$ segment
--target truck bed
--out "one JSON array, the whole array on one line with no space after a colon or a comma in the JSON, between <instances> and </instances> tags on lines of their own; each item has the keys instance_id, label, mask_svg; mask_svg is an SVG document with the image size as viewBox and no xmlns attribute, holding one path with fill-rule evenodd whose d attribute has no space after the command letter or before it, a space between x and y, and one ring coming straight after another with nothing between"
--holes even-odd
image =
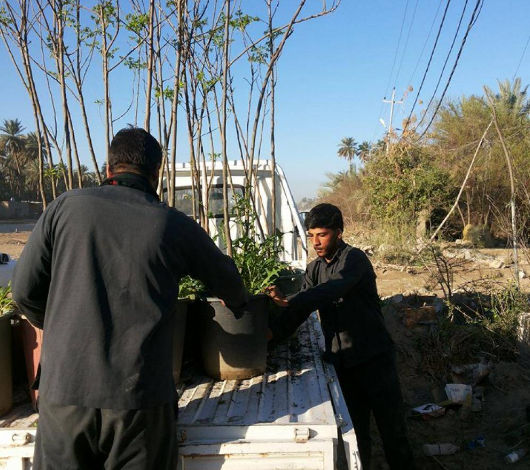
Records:
<instances>
[{"instance_id":1,"label":"truck bed","mask_svg":"<svg viewBox=\"0 0 530 470\"><path fill-rule=\"evenodd\" d=\"M278 345L269 355L266 373L248 380L233 380L217 381L202 375L193 374L185 378L180 390L178 435L182 469L248 469L252 467L258 469L334 469L340 430L344 437L350 469L360 469L355 438L333 367L321 361L323 337L319 322L314 314L299 329L295 337Z\"/></svg>"},{"instance_id":2,"label":"truck bed","mask_svg":"<svg viewBox=\"0 0 530 470\"><path fill-rule=\"evenodd\" d=\"M320 357L323 340L321 329L315 314L298 329L296 337L280 344L269 355L266 373L253 379L216 381L195 371L184 373L179 388L179 416L177 429L179 445L179 470L250 469L256 470L289 469L314 469L333 470L335 466L340 430L350 470L359 470L360 466L355 437L333 367L323 362ZM15 409L0 421L0 469L3 459L10 458L11 468L29 469L38 416L28 404Z\"/></svg>"}]
</instances>

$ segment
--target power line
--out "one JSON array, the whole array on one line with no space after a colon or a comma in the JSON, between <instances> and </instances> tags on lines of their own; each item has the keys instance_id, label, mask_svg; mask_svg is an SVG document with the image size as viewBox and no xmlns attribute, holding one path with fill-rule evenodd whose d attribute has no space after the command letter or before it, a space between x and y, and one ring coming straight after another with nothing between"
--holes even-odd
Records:
<instances>
[{"instance_id":1,"label":"power line","mask_svg":"<svg viewBox=\"0 0 530 470\"><path fill-rule=\"evenodd\" d=\"M442 103L455 71L457 66L469 33L476 22L482 10L482 7L484 0L477 0L477 2L474 9L469 23L466 32L464 36L454 64L451 72L441 97L433 114L427 126L424 130L420 136L420 140L424 136L430 127L435 118L438 111Z\"/></svg>"},{"instance_id":2,"label":"power line","mask_svg":"<svg viewBox=\"0 0 530 470\"><path fill-rule=\"evenodd\" d=\"M404 13L401 24L400 32L397 45L396 48L393 61L389 78L387 85L385 89L385 96L387 95L392 78L400 46L403 30L405 22L406 16L408 10L409 0L407 0L407 1Z\"/></svg>"},{"instance_id":3,"label":"power line","mask_svg":"<svg viewBox=\"0 0 530 470\"><path fill-rule=\"evenodd\" d=\"M529 36L522 54L518 64L515 72L512 78L512 80L515 79L516 76L518 72L522 62L527 50L528 46L530 42L530 36Z\"/></svg>"},{"instance_id":4,"label":"power line","mask_svg":"<svg viewBox=\"0 0 530 470\"><path fill-rule=\"evenodd\" d=\"M397 83L400 73L405 55L407 48L412 28L414 21L419 0L416 0L416 2L413 13L406 40L398 69L394 83L394 88L396 87Z\"/></svg>"},{"instance_id":5,"label":"power line","mask_svg":"<svg viewBox=\"0 0 530 470\"><path fill-rule=\"evenodd\" d=\"M391 70L385 92L385 100L389 87L392 80L393 72L399 49L409 3L409 0L407 0L406 6L402 20L398 42L394 56ZM400 61L394 84L394 88L399 77L409 40L416 13L419 0L416 0L412 17ZM439 4L434 17L426 40L412 76L408 83L410 83L415 72L420 62L434 26L437 17L442 4L443 0L440 0ZM380 109L378 121L381 119L386 104L384 99ZM371 141L373 142L377 134L377 130L379 126L379 121L375 124L373 135Z\"/></svg>"},{"instance_id":6,"label":"power line","mask_svg":"<svg viewBox=\"0 0 530 470\"><path fill-rule=\"evenodd\" d=\"M438 90L440 84L448 62L453 49L460 30L461 26L467 7L469 0L466 0L462 13L459 20L458 26L448 53L446 58L433 94L426 108L426 110L417 126L418 128L425 118L426 114L432 103Z\"/></svg>"},{"instance_id":7,"label":"power line","mask_svg":"<svg viewBox=\"0 0 530 470\"><path fill-rule=\"evenodd\" d=\"M390 73L388 81L385 89L385 93L384 97L386 98L387 93L392 80L393 73L399 50L406 16L408 10L409 0L407 1L404 13L401 24L400 32L397 45L394 56ZM376 136L379 123L379 119L381 119L385 105L383 101L379 114L378 121L375 125L373 134L372 141L374 140ZM408 37L407 40L408 43Z\"/></svg>"},{"instance_id":8,"label":"power line","mask_svg":"<svg viewBox=\"0 0 530 470\"><path fill-rule=\"evenodd\" d=\"M447 13L451 0L447 0L447 4L445 8L444 12L439 28L435 42L424 74L421 83L420 87L418 91L410 113L408 119L409 122L411 118L416 105L422 89L433 58L441 33L445 20Z\"/></svg>"},{"instance_id":9,"label":"power line","mask_svg":"<svg viewBox=\"0 0 530 470\"><path fill-rule=\"evenodd\" d=\"M411 84L418 67L420 63L431 35L433 29L441 7L443 0L440 0L439 4L433 19L429 32L425 41L421 52L415 67L409 80L409 84Z\"/></svg>"}]
</instances>

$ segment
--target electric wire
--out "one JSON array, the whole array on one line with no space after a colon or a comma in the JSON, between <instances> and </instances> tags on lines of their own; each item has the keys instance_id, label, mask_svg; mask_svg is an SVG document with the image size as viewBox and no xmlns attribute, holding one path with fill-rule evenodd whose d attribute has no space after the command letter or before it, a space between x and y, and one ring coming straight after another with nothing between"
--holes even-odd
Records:
<instances>
[{"instance_id":1,"label":"electric wire","mask_svg":"<svg viewBox=\"0 0 530 470\"><path fill-rule=\"evenodd\" d=\"M431 35L442 4L444 0L440 0L439 4L430 27L429 32L425 41L421 52L417 62L411 76L409 80L409 84L411 84L422 58L429 40Z\"/></svg>"},{"instance_id":2,"label":"electric wire","mask_svg":"<svg viewBox=\"0 0 530 470\"><path fill-rule=\"evenodd\" d=\"M403 51L401 57L400 63L398 69L394 83L394 88L396 87L398 79L399 79L400 73L407 48L409 41L416 13L419 0L416 0L416 1L411 21L408 32Z\"/></svg>"},{"instance_id":3,"label":"electric wire","mask_svg":"<svg viewBox=\"0 0 530 470\"><path fill-rule=\"evenodd\" d=\"M442 103L451 82L453 76L456 69L468 36L470 31L475 24L482 10L482 7L484 0L477 0L477 2L474 9L464 37L463 37L461 45L457 55L452 69L445 87L435 110L428 124L421 134L419 138L421 139L427 132L433 122Z\"/></svg>"},{"instance_id":4,"label":"electric wire","mask_svg":"<svg viewBox=\"0 0 530 470\"><path fill-rule=\"evenodd\" d=\"M480 14L482 10L484 4L484 0L482 0L482 2L480 6L477 14L472 24L472 28L474 26L477 21Z\"/></svg>"},{"instance_id":5,"label":"electric wire","mask_svg":"<svg viewBox=\"0 0 530 470\"><path fill-rule=\"evenodd\" d=\"M386 96L388 93L390 84L391 84L396 61L398 55L404 26L407 12L408 10L409 0L407 0L405 9L401 24L397 47L396 48L390 73L388 81L385 90L384 100ZM385 105L383 101L379 114L378 121L375 125L372 140L372 143L376 136L379 124L379 120L381 119ZM418 0L416 2L416 8L417 6ZM408 34L410 37L410 29ZM407 44L408 42L408 36L407 38ZM401 69L401 63L399 67ZM414 12L415 15L415 9ZM406 50L406 44L405 47Z\"/></svg>"},{"instance_id":6,"label":"electric wire","mask_svg":"<svg viewBox=\"0 0 530 470\"><path fill-rule=\"evenodd\" d=\"M390 84L391 84L393 74L398 54L400 48L401 40L405 22L409 4L409 0L407 0L406 5L401 24L400 33L399 32L398 42L396 48L389 78L387 85L385 89L385 98L388 93Z\"/></svg>"},{"instance_id":7,"label":"electric wire","mask_svg":"<svg viewBox=\"0 0 530 470\"><path fill-rule=\"evenodd\" d=\"M512 78L512 80L515 79L523 60L527 50L528 46L530 42L530 36L529 36L525 46L523 52L519 61L515 72Z\"/></svg>"},{"instance_id":8,"label":"electric wire","mask_svg":"<svg viewBox=\"0 0 530 470\"><path fill-rule=\"evenodd\" d=\"M416 127L420 127L421 124L424 120L431 105L434 100L440 84L442 80L444 73L452 52L458 36L467 7L469 0L465 0L464 8L463 8L454 37L449 50L436 85L435 89L431 98L425 110L425 112L422 116L419 123Z\"/></svg>"},{"instance_id":9,"label":"electric wire","mask_svg":"<svg viewBox=\"0 0 530 470\"><path fill-rule=\"evenodd\" d=\"M421 83L411 110L408 119L409 123L413 113L421 92L434 55L445 21L448 9L452 0L447 0L447 2L441 22L438 31L434 45L424 74Z\"/></svg>"}]
</instances>

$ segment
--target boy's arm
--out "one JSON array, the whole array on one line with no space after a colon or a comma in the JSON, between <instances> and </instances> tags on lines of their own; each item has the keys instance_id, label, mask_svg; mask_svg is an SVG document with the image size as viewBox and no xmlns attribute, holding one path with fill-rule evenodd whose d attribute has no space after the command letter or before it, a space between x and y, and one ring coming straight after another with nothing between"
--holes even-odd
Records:
<instances>
[{"instance_id":1,"label":"boy's arm","mask_svg":"<svg viewBox=\"0 0 530 470\"><path fill-rule=\"evenodd\" d=\"M288 299L288 304L290 309L304 311L309 310L314 311L341 298L345 295L369 273L368 267L369 263L364 253L356 250L351 250L347 254L342 267L326 281L308 288L300 292Z\"/></svg>"},{"instance_id":2,"label":"boy's arm","mask_svg":"<svg viewBox=\"0 0 530 470\"><path fill-rule=\"evenodd\" d=\"M287 307L285 313L281 315L271 328L273 339L279 340L293 333L308 317L311 313L341 298L353 288L368 272L369 263L362 252L351 250L347 255L340 270L333 274L327 281L317 284L312 278L311 273L306 274L305 288L292 296L283 299L282 303L274 299L277 304Z\"/></svg>"},{"instance_id":3,"label":"boy's arm","mask_svg":"<svg viewBox=\"0 0 530 470\"><path fill-rule=\"evenodd\" d=\"M289 336L303 323L314 310L310 308L303 310L295 310L287 308L271 327L270 330L272 336L267 339L280 340ZM294 294L285 298L276 288L270 288L269 294L278 306L288 307L290 299L299 294ZM300 292L304 291L314 286L313 271L309 265L305 275Z\"/></svg>"}]
</instances>

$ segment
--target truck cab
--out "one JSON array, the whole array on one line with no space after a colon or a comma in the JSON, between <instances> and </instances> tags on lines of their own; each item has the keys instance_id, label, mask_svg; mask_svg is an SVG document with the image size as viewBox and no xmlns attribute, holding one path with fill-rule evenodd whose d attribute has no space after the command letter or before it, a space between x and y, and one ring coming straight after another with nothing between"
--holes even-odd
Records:
<instances>
[{"instance_id":1,"label":"truck cab","mask_svg":"<svg viewBox=\"0 0 530 470\"><path fill-rule=\"evenodd\" d=\"M280 259L295 268L305 269L308 251L304 226L282 168L276 164L274 179L276 198L275 222L273 225L273 185L272 166L269 160L258 161L253 167L252 181L249 189L248 178L248 171L243 161L229 161L229 183L228 187L229 209L233 209L236 199L245 196L245 191L249 191L257 217L256 226L258 236L270 235L273 228L281 234L282 251ZM201 188L196 188L193 180L191 167L189 163L176 164L175 207L189 216L198 219L201 203L208 216L208 224L207 231L221 249L225 249L223 238L220 234L223 217L223 171L221 162L206 162L200 172ZM240 235L238 226L232 221L230 225L231 238L235 239ZM166 201L168 196L168 188L165 178L163 185ZM201 192L201 202L193 195Z\"/></svg>"}]
</instances>

